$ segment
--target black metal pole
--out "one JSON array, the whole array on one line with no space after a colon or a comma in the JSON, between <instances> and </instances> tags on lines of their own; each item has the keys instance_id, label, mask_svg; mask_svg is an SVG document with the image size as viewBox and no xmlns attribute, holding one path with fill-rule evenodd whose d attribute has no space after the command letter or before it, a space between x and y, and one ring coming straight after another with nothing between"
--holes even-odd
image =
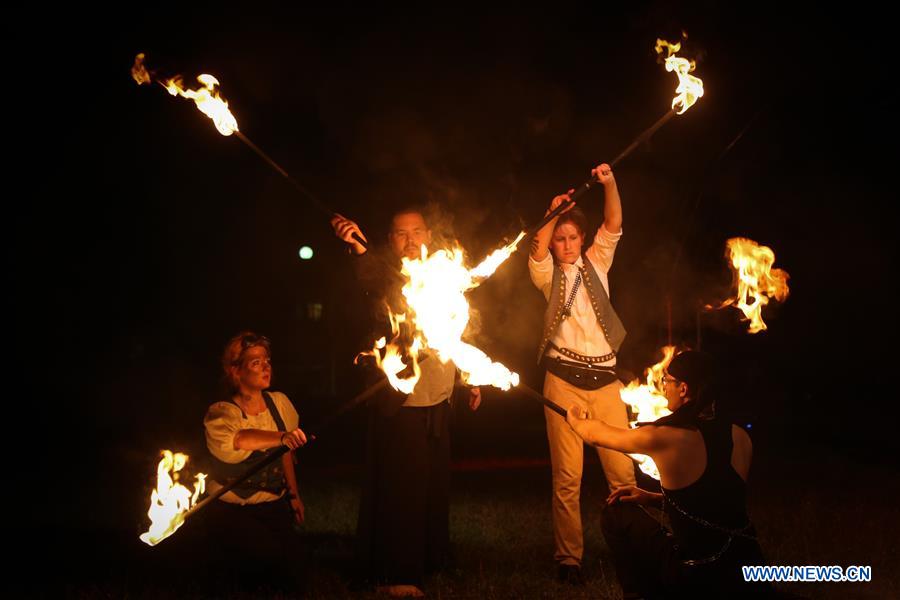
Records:
<instances>
[{"instance_id":1,"label":"black metal pole","mask_svg":"<svg viewBox=\"0 0 900 600\"><path fill-rule=\"evenodd\" d=\"M530 236L534 235L574 203L576 199L598 183L596 176L591 176L593 177L583 184L569 195L570 199L563 202L555 209L546 215L539 223L528 230L527 233ZM610 167L614 167L650 137L661 127L677 113L672 109L655 122L652 126L643 132L610 163Z\"/></svg>"},{"instance_id":2,"label":"black metal pole","mask_svg":"<svg viewBox=\"0 0 900 600\"><path fill-rule=\"evenodd\" d=\"M221 487L212 494L203 499L191 508L184 516L185 520L194 515L206 506L248 479L284 455L290 449L286 446L282 445L263 460L253 466L236 479Z\"/></svg>"},{"instance_id":3,"label":"black metal pole","mask_svg":"<svg viewBox=\"0 0 900 600\"><path fill-rule=\"evenodd\" d=\"M194 515L206 506L257 473L282 456L290 449L286 446L282 446L238 477L227 484L221 487L212 494L200 501L185 514L186 519ZM342 405L336 410L308 429L306 433L310 442L320 433L346 412L369 398L388 385L387 379L382 379ZM525 395L543 404L565 418L567 413L561 406L524 384L520 384L515 388Z\"/></svg>"},{"instance_id":4,"label":"black metal pole","mask_svg":"<svg viewBox=\"0 0 900 600\"><path fill-rule=\"evenodd\" d=\"M185 515L185 519L195 514L209 504L251 477L269 465L289 451L288 446L281 446L264 459L230 482L223 486L191 508ZM336 410L306 430L308 443L313 441L321 431L325 430L339 417L348 411L366 400L385 387L388 383L387 379L382 379L342 405Z\"/></svg>"},{"instance_id":5,"label":"black metal pole","mask_svg":"<svg viewBox=\"0 0 900 600\"><path fill-rule=\"evenodd\" d=\"M288 173L277 163L243 134L236 129L233 134L277 171L280 174L298 191L307 198L312 201L313 205L322 213L330 219L338 214L326 205L310 192ZM368 243L357 234L353 232L352 237L364 247L368 249Z\"/></svg>"},{"instance_id":6,"label":"black metal pole","mask_svg":"<svg viewBox=\"0 0 900 600\"><path fill-rule=\"evenodd\" d=\"M543 404L566 419L567 414L566 410L559 405L528 386L520 383L515 389L519 390L525 395Z\"/></svg>"},{"instance_id":7,"label":"black metal pole","mask_svg":"<svg viewBox=\"0 0 900 600\"><path fill-rule=\"evenodd\" d=\"M233 134L287 180L298 191L313 203L315 207L329 218L333 218L337 214L315 196L295 179L277 163L241 132L235 128ZM131 73L139 85L155 81L143 65L144 54L139 54ZM354 232L353 238L364 247L368 248L367 242ZM159 79L155 79L156 83L167 89L167 85Z\"/></svg>"}]
</instances>

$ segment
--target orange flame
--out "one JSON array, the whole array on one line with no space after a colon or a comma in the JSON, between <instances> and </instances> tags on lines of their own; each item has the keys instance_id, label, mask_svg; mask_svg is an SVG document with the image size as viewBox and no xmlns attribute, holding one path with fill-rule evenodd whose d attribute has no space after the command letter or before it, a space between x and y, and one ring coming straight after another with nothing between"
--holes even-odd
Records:
<instances>
[{"instance_id":1,"label":"orange flame","mask_svg":"<svg viewBox=\"0 0 900 600\"><path fill-rule=\"evenodd\" d=\"M680 42L671 43L657 38L656 49L657 54L662 54L664 48L668 51L665 61L665 67L668 72L673 72L677 75L679 83L676 89L676 95L672 101L672 109L677 110L677 114L684 114L704 93L702 80L690 74L696 67L695 61L675 56L681 49Z\"/></svg>"},{"instance_id":2,"label":"orange flame","mask_svg":"<svg viewBox=\"0 0 900 600\"><path fill-rule=\"evenodd\" d=\"M748 332L752 334L767 329L766 325L761 316L762 308L768 304L770 300L784 301L789 295L788 279L789 275L785 270L772 268L775 258L773 250L752 240L744 238L730 238L726 245L726 255L730 261L736 286L736 296L726 300L717 307L706 306L709 308L721 308L732 305L739 309L750 323Z\"/></svg>"},{"instance_id":3,"label":"orange flame","mask_svg":"<svg viewBox=\"0 0 900 600\"><path fill-rule=\"evenodd\" d=\"M518 235L511 243L494 251L489 255L477 266L470 270L470 276L474 279L478 279L482 280L491 276L511 255L516 249L519 243L527 233L522 230Z\"/></svg>"},{"instance_id":4,"label":"orange flame","mask_svg":"<svg viewBox=\"0 0 900 600\"><path fill-rule=\"evenodd\" d=\"M239 129L235 118L228 108L228 104L219 94L217 87L219 83L216 78L208 74L200 74L197 79L204 86L197 90L185 89L180 75L168 80L163 84L172 96L179 95L194 101L200 111L212 119L218 131L225 136L229 136Z\"/></svg>"},{"instance_id":5,"label":"orange flame","mask_svg":"<svg viewBox=\"0 0 900 600\"><path fill-rule=\"evenodd\" d=\"M205 491L205 474L201 473L196 476L195 488L193 492L178 482L180 470L185 466L189 457L182 453L173 453L168 450L164 450L157 469L157 487L152 491L150 507L147 513L151 520L151 525L147 532L140 536L141 541L153 546L173 534L184 522L185 514L197 501Z\"/></svg>"},{"instance_id":6,"label":"orange flame","mask_svg":"<svg viewBox=\"0 0 900 600\"><path fill-rule=\"evenodd\" d=\"M639 423L653 422L672 413L667 409L668 402L664 394L663 378L665 371L675 354L675 346L664 346L662 360L649 368L645 372L645 384L640 384L637 379L619 391L621 399L632 407L636 418L628 424L633 428ZM658 480L660 476L654 461L648 456L640 454L630 454L644 473Z\"/></svg>"},{"instance_id":7,"label":"orange flame","mask_svg":"<svg viewBox=\"0 0 900 600\"><path fill-rule=\"evenodd\" d=\"M525 235L523 231L513 242L493 252L478 265L471 269L464 267L464 251L459 247L449 250L442 249L430 254L423 244L420 258L414 259L402 258L402 273L407 281L401 290L408 306L405 314L390 314L394 339L389 344L382 338L368 354L375 356L377 364L386 374L393 388L408 394L412 392L421 375L417 355L420 350L431 349L442 363L451 359L460 370L464 381L473 386L490 385L506 390L519 383L519 376L500 363L494 362L481 350L462 341L470 316L470 308L464 294L475 288L509 258ZM400 378L399 373L408 367L402 359L404 344L399 333L401 324L406 324L413 333L405 353L409 355L413 373L410 377Z\"/></svg>"},{"instance_id":8,"label":"orange flame","mask_svg":"<svg viewBox=\"0 0 900 600\"><path fill-rule=\"evenodd\" d=\"M228 136L238 131L238 125L234 116L228 108L228 103L219 94L217 87L220 83L214 76L207 74L200 74L197 79L204 86L196 90L186 89L180 74L163 82L158 82L173 96L180 96L193 100L200 111L212 119L218 131L224 136ZM151 77L144 65L145 53L138 53L135 58L131 73L138 85L152 82Z\"/></svg>"},{"instance_id":9,"label":"orange flame","mask_svg":"<svg viewBox=\"0 0 900 600\"><path fill-rule=\"evenodd\" d=\"M143 63L145 58L144 52L136 55L133 66L131 70L132 76L138 85L141 85L147 83L151 83L151 78Z\"/></svg>"},{"instance_id":10,"label":"orange flame","mask_svg":"<svg viewBox=\"0 0 900 600\"><path fill-rule=\"evenodd\" d=\"M377 365L385 374L391 386L405 394L411 394L421 375L421 370L419 366L418 355L421 344L419 339L415 338L409 349L410 360L413 372L411 376L405 379L400 377L400 373L407 370L408 365L403 361L402 346L399 342L399 329L398 324L406 319L404 315L396 315L390 314L394 336L392 342L388 345L385 336L376 341L372 351L361 353L354 362L358 362L359 356L374 356Z\"/></svg>"}]
</instances>

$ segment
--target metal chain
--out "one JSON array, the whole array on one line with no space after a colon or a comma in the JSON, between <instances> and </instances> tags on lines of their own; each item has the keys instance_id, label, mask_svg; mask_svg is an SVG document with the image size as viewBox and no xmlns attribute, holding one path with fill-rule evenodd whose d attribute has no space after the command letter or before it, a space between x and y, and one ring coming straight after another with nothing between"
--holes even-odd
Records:
<instances>
[{"instance_id":1,"label":"metal chain","mask_svg":"<svg viewBox=\"0 0 900 600\"><path fill-rule=\"evenodd\" d=\"M755 540L757 538L738 532L732 532L724 528L689 514L673 501L667 498L664 491L662 493L662 510L665 515L665 505L667 501L682 514L692 520L700 524L727 534L728 536L720 550L706 557L694 559L683 559L678 561L687 566L698 566L713 563L722 557L729 549L735 535L740 535ZM660 521L660 525L667 536L672 536L673 532ZM748 523L741 531L747 529L752 524Z\"/></svg>"},{"instance_id":2,"label":"metal chain","mask_svg":"<svg viewBox=\"0 0 900 600\"><path fill-rule=\"evenodd\" d=\"M673 506L680 513L691 520L706 527L727 535L743 537L757 542L757 537L751 534L743 533L753 526L749 519L746 525L739 529L732 529L724 527L688 513L662 491L663 501L663 511L667 502Z\"/></svg>"},{"instance_id":3,"label":"metal chain","mask_svg":"<svg viewBox=\"0 0 900 600\"><path fill-rule=\"evenodd\" d=\"M581 272L578 271L569 296L564 306L562 314L562 319L564 320L571 315L571 308L574 302L577 293L582 281Z\"/></svg>"}]
</instances>

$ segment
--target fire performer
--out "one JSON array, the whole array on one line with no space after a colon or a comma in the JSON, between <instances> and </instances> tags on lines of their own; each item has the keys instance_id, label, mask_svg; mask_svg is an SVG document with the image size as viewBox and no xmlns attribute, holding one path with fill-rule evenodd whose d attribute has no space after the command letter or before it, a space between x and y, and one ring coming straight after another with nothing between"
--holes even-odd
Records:
<instances>
[{"instance_id":1,"label":"fire performer","mask_svg":"<svg viewBox=\"0 0 900 600\"><path fill-rule=\"evenodd\" d=\"M592 445L619 451L647 454L655 461L661 476L662 493L654 493L632 486L615 490L609 497L602 524L604 535L613 552L624 597L680 597L688 592L694 597L729 597L764 596L772 592L769 586L743 583L741 565L764 565L761 549L746 510L746 484L752 456L752 444L749 436L742 428L714 415L715 368L711 355L695 351L683 351L672 360L664 377L665 393L672 414L636 429L631 429L590 417L581 406L573 405L569 410L567 420L576 434ZM662 508L671 523L672 536L668 535L644 507Z\"/></svg>"},{"instance_id":2,"label":"fire performer","mask_svg":"<svg viewBox=\"0 0 900 600\"><path fill-rule=\"evenodd\" d=\"M265 564L275 567L277 576L296 575L289 559L297 559L295 526L304 522L304 505L299 495L292 451L307 443L306 435L299 427L298 413L287 396L280 392L268 392L272 376L270 345L268 338L245 331L230 340L223 351L222 363L227 399L210 405L204 420L210 466L209 489L213 492L280 447L287 446L292 450L263 470L225 494L211 508L211 516L222 539L216 542L230 557L251 555L258 560L253 569Z\"/></svg>"},{"instance_id":3,"label":"fire performer","mask_svg":"<svg viewBox=\"0 0 900 600\"><path fill-rule=\"evenodd\" d=\"M450 402L457 378L457 368L451 360L443 364L436 356L424 361L420 355L421 375L412 393L406 395L388 388L369 402L369 413L366 466L358 525L358 558L362 575L378 586L378 591L394 596L423 596L424 575L441 569L447 563L449 547ZM421 209L409 206L392 215L387 251L377 248L370 251L354 238L354 234L368 241L355 223L338 214L331 222L336 236L347 243L354 257L357 280L367 295L378 303L377 320L386 324L385 304L396 313L402 312L400 261L404 256L413 259L421 256L421 247L432 243L432 234ZM476 411L481 400L479 387L469 389L469 407Z\"/></svg>"},{"instance_id":4,"label":"fire performer","mask_svg":"<svg viewBox=\"0 0 900 600\"><path fill-rule=\"evenodd\" d=\"M589 248L583 251L587 224L585 214L574 205L543 227L533 239L529 265L531 279L548 301L538 359L546 371L543 394L565 408L576 405L589 409L592 414L620 427L627 427L627 411L618 394L622 386L615 373L616 354L625 336L625 330L610 302L608 276L617 244L622 234L622 206L615 178L609 165L604 163L591 171L605 188L604 219ZM583 469L583 441L574 433L561 416L545 407L545 415L552 467L555 552L559 579L576 585L584 585L581 569L583 540L580 506L580 491ZM620 452L599 447L598 452L610 490L614 491L636 483L632 460ZM548 214L570 197L562 194L553 199Z\"/></svg>"}]
</instances>

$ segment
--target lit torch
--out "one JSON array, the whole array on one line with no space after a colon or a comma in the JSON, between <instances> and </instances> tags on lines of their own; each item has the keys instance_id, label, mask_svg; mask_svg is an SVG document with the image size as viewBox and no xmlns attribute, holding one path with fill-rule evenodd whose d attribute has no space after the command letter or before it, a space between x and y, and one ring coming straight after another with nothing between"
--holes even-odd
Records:
<instances>
[{"instance_id":1,"label":"lit torch","mask_svg":"<svg viewBox=\"0 0 900 600\"><path fill-rule=\"evenodd\" d=\"M645 372L645 383L641 384L636 379L620 391L620 397L625 403L630 405L635 416L634 420L629 423L630 427L635 428L640 424L653 422L672 413L667 408L668 402L664 394L663 378L665 371L675 354L675 346L664 346L662 360L649 368ZM656 480L661 479L658 470L653 460L648 456L640 454L630 454L643 472Z\"/></svg>"},{"instance_id":2,"label":"lit torch","mask_svg":"<svg viewBox=\"0 0 900 600\"><path fill-rule=\"evenodd\" d=\"M224 136L234 135L288 181L294 188L311 201L316 208L330 219L337 214L310 192L253 142L238 130L237 120L228 107L228 103L220 95L218 90L219 82L213 75L201 74L197 79L203 86L195 90L185 88L180 75L164 80L155 80L173 96L180 96L194 101L198 109L209 117L214 123L218 131ZM144 65L145 55L140 53L136 55L131 72L134 79L138 85L153 82L154 78ZM354 239L364 247L368 247L367 242L354 233Z\"/></svg>"},{"instance_id":3,"label":"lit torch","mask_svg":"<svg viewBox=\"0 0 900 600\"><path fill-rule=\"evenodd\" d=\"M238 125L235 117L228 108L228 104L219 94L218 90L219 82L214 76L207 74L200 74L197 79L204 86L198 90L186 89L183 85L181 76L177 76L168 80L162 84L171 95L193 100L199 110L209 117L214 123L218 131L224 136L229 136L238 131Z\"/></svg>"},{"instance_id":4,"label":"lit torch","mask_svg":"<svg viewBox=\"0 0 900 600\"><path fill-rule=\"evenodd\" d=\"M150 75L144 65L145 56L143 52L136 55L131 72L133 77L138 85L147 84L151 83L152 80Z\"/></svg>"},{"instance_id":5,"label":"lit torch","mask_svg":"<svg viewBox=\"0 0 900 600\"><path fill-rule=\"evenodd\" d=\"M667 49L667 56L665 60L665 67L667 71L676 73L679 83L676 89L676 95L672 101L672 109L676 110L677 114L682 114L692 106L704 93L702 80L690 74L696 67L695 61L676 56L681 48L680 42L672 43L658 38L656 46L656 53L662 55L663 49Z\"/></svg>"},{"instance_id":6,"label":"lit torch","mask_svg":"<svg viewBox=\"0 0 900 600\"><path fill-rule=\"evenodd\" d=\"M441 362L452 360L460 370L464 381L473 386L490 385L506 390L519 383L519 376L500 363L494 362L481 350L462 341L470 316L470 308L465 293L475 288L509 258L525 234L521 232L513 242L493 252L478 265L469 270L464 264L464 252L459 246L451 250L441 249L429 255L425 245L418 259L403 258L401 273L407 280L401 291L408 305L405 314L390 314L394 336L390 344L383 338L378 341L370 354L376 357L376 363L385 373L394 388L406 394L412 393L421 374L418 364L418 351L430 348ZM412 332L412 341L405 350L400 331L400 324L406 324ZM413 372L409 377L401 378L397 375L408 367L401 357L405 354L409 356Z\"/></svg>"},{"instance_id":7,"label":"lit torch","mask_svg":"<svg viewBox=\"0 0 900 600\"><path fill-rule=\"evenodd\" d=\"M695 69L695 62L674 55L680 50L680 43L672 44L658 38L656 48L657 53L661 54L663 48L668 48L668 55L665 61L667 71L676 73L679 83L676 89L676 94L672 101L672 108L653 124L636 138L609 164L614 167L648 139L667 122L677 114L684 114L703 94L703 81L689 73ZM569 194L569 200L564 201L555 209L549 213L536 225L527 231L528 235L534 235L576 201L576 199L596 184L598 180L596 175Z\"/></svg>"},{"instance_id":8,"label":"lit torch","mask_svg":"<svg viewBox=\"0 0 900 600\"><path fill-rule=\"evenodd\" d=\"M174 453L165 449L157 469L157 487L152 491L150 507L147 513L151 521L148 531L140 536L140 540L151 546L154 546L174 533L183 523L187 513L197 502L199 498L205 491L205 474L201 473L197 475L193 492L178 481L180 472L185 466L189 457L182 453Z\"/></svg>"},{"instance_id":9,"label":"lit torch","mask_svg":"<svg viewBox=\"0 0 900 600\"><path fill-rule=\"evenodd\" d=\"M729 259L733 274L735 289L735 296L714 307L707 305L706 309L718 309L728 306L734 306L742 312L749 325L749 333L754 334L768 328L762 318L762 309L773 299L782 302L789 296L788 280L790 275L784 270L773 268L775 257L773 250L752 240L744 238L730 238L726 245L726 255Z\"/></svg>"},{"instance_id":10,"label":"lit torch","mask_svg":"<svg viewBox=\"0 0 900 600\"><path fill-rule=\"evenodd\" d=\"M428 349L442 362L453 361L461 373L463 381L472 386L490 385L505 391L513 387L565 417L566 413L562 407L520 382L519 375L500 363L492 361L483 351L461 340L470 319L470 309L465 293L475 288L492 275L514 252L526 233L522 231L512 242L496 250L475 267L468 269L464 264L464 251L458 246L452 249L442 249L430 254L422 245L421 256L415 259L403 258L401 272L407 281L401 289L407 305L405 313L395 314L389 310L394 338L388 343L384 337L377 341L373 350L361 355L372 355L394 389L407 394L412 393L421 375L419 351ZM402 372L410 370L403 357L407 355L412 372L408 377L399 377ZM401 326L408 328L406 332L401 332Z\"/></svg>"}]
</instances>

